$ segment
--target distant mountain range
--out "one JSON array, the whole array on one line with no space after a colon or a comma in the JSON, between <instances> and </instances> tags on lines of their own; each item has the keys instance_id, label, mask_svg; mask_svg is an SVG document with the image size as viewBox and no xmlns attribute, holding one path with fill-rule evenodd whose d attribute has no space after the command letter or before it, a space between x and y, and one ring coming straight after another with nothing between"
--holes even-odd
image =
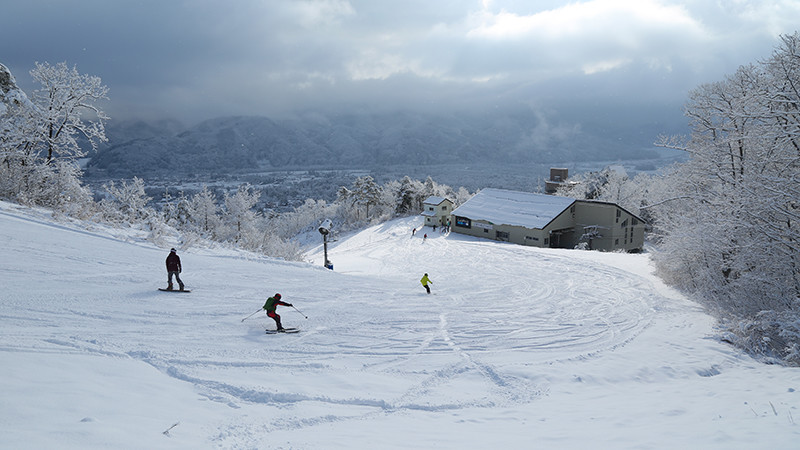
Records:
<instances>
[{"instance_id":1,"label":"distant mountain range","mask_svg":"<svg viewBox=\"0 0 800 450\"><path fill-rule=\"evenodd\" d=\"M469 163L514 164L544 164L552 162L598 160L636 160L656 157L651 145L659 134L675 132L658 125L596 125L561 123L547 123L533 111L521 110L490 114L430 115L406 112L375 114L328 114L312 113L279 119L263 117L224 117L208 120L188 128L175 121L148 122L140 121L110 122L107 127L108 143L92 156L86 167L86 177L91 179L232 174L275 170L368 168L379 166Z\"/></svg>"}]
</instances>

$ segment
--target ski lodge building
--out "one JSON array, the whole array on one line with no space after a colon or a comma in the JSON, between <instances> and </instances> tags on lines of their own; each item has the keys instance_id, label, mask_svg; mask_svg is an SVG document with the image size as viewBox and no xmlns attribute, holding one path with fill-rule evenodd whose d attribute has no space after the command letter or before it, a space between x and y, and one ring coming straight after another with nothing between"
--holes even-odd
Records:
<instances>
[{"instance_id":1,"label":"ski lodge building","mask_svg":"<svg viewBox=\"0 0 800 450\"><path fill-rule=\"evenodd\" d=\"M424 226L440 226L447 225L450 220L451 213L455 204L451 200L441 197L431 196L423 202L423 210L422 215L425 219Z\"/></svg>"},{"instance_id":2,"label":"ski lodge building","mask_svg":"<svg viewBox=\"0 0 800 450\"><path fill-rule=\"evenodd\" d=\"M465 203L452 211L452 224L451 231L473 236L531 246L547 248L574 248L582 246L591 250L637 252L643 249L645 221L614 203L602 202L490 188L485 188Z\"/></svg>"}]
</instances>

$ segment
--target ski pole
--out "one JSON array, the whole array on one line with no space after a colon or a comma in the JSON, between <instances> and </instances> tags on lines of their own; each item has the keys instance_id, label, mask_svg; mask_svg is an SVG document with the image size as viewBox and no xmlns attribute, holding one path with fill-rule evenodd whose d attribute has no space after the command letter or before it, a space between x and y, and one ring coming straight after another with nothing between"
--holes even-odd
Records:
<instances>
[{"instance_id":1,"label":"ski pole","mask_svg":"<svg viewBox=\"0 0 800 450\"><path fill-rule=\"evenodd\" d=\"M264 308L261 308L243 319L242 318L242 322L247 319L251 317L262 310Z\"/></svg>"},{"instance_id":2,"label":"ski pole","mask_svg":"<svg viewBox=\"0 0 800 450\"><path fill-rule=\"evenodd\" d=\"M297 312L304 316L304 318L308 319L308 317L299 310L296 307L292 306Z\"/></svg>"}]
</instances>

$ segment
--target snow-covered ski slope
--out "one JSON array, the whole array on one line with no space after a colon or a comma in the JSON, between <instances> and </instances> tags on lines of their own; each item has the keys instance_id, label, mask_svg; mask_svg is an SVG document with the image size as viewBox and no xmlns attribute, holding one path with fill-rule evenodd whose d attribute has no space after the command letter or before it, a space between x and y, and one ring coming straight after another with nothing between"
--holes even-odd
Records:
<instances>
[{"instance_id":1,"label":"snow-covered ski slope","mask_svg":"<svg viewBox=\"0 0 800 450\"><path fill-rule=\"evenodd\" d=\"M76 227L51 221L45 213L0 202L0 448L76 448L452 449L609 448L796 448L800 439L800 373L795 369L760 364L713 338L713 321L693 303L663 285L652 275L647 256L528 248L423 229L410 236L419 218L399 219L343 238L328 247L335 272L322 268L321 247L310 254L315 264L291 263L219 249L181 251L184 281L193 293L179 296L155 290L167 284L164 263L169 245L158 249L133 231ZM261 312L242 322L277 291L309 318L287 307L278 307L285 326L300 326L302 333L265 335L275 324ZM433 281L433 295L426 295L419 280L426 271Z\"/></svg>"}]
</instances>

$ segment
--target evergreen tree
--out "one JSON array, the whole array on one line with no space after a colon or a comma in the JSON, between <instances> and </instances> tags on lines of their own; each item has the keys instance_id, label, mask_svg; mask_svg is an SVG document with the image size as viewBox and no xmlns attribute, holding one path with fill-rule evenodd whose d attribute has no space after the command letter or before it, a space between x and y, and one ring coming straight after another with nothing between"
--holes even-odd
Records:
<instances>
[{"instance_id":1,"label":"evergreen tree","mask_svg":"<svg viewBox=\"0 0 800 450\"><path fill-rule=\"evenodd\" d=\"M397 195L398 199L396 210L396 214L407 214L422 212L422 203L425 199L423 198L424 194L424 184L417 180L412 180L409 176L405 176L400 182Z\"/></svg>"},{"instance_id":2,"label":"evergreen tree","mask_svg":"<svg viewBox=\"0 0 800 450\"><path fill-rule=\"evenodd\" d=\"M382 194L382 189L374 180L371 176L364 176L356 179L353 185L352 195L354 199L354 204L362 206L365 208L365 218L369 219L370 215L369 208L380 203Z\"/></svg>"}]
</instances>

